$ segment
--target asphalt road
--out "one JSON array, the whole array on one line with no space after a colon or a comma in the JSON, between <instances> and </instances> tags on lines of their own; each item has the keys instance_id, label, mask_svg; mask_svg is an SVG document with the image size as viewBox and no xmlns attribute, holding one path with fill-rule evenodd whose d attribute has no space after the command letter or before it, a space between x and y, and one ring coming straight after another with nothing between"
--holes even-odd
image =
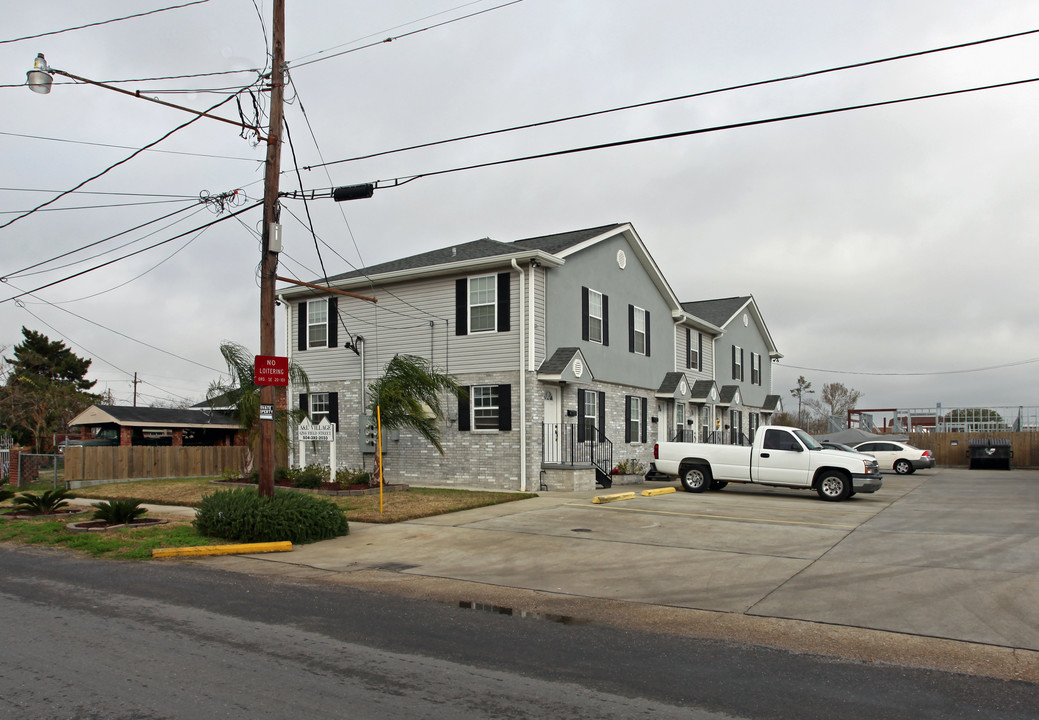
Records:
<instances>
[{"instance_id":1,"label":"asphalt road","mask_svg":"<svg viewBox=\"0 0 1039 720\"><path fill-rule=\"evenodd\" d=\"M802 653L590 624L554 622L542 617L521 617L333 585L247 575L194 564L120 563L84 559L59 551L0 547L0 717L20 718L327 718L836 718L1035 718L1039 700L1037 685L875 663L841 661Z\"/></svg>"}]
</instances>

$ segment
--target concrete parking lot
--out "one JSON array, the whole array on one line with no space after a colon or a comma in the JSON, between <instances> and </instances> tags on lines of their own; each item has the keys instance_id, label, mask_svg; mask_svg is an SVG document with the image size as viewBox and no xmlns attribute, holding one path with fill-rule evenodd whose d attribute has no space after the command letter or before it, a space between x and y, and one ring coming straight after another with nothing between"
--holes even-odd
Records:
<instances>
[{"instance_id":1,"label":"concrete parking lot","mask_svg":"<svg viewBox=\"0 0 1039 720\"><path fill-rule=\"evenodd\" d=\"M822 502L814 493L731 485L721 492L671 494L602 504L593 504L593 494L543 494L536 499L393 525L352 525L350 536L297 548L292 553L206 561L231 569L251 571L278 566L296 576L347 576L369 572L392 573L401 578L439 579L561 596L724 613L732 617L763 617L875 630L1039 652L1039 470L977 471L938 468L907 476L885 475L882 491L840 503ZM649 483L617 490L668 487L667 483Z\"/></svg>"}]
</instances>

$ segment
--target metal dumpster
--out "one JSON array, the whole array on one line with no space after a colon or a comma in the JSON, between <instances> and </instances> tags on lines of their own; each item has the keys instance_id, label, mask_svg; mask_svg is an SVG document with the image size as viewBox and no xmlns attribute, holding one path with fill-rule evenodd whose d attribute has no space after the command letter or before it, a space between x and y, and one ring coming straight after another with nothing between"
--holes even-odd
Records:
<instances>
[{"instance_id":1,"label":"metal dumpster","mask_svg":"<svg viewBox=\"0 0 1039 720\"><path fill-rule=\"evenodd\" d=\"M973 438L968 441L969 469L1001 469L1010 470L1013 453L1010 440L1003 438Z\"/></svg>"}]
</instances>

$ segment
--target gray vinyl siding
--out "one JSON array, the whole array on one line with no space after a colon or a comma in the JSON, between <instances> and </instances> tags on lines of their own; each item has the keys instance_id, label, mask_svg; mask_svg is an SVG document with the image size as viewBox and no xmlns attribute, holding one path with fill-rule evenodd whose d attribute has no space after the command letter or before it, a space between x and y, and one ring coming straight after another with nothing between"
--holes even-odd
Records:
<instances>
[{"instance_id":1,"label":"gray vinyl siding","mask_svg":"<svg viewBox=\"0 0 1039 720\"><path fill-rule=\"evenodd\" d=\"M537 268L530 271L529 276L534 283L534 318L535 316L533 339L535 351L534 356L534 368L538 368L547 357L546 322L546 272L544 268Z\"/></svg>"},{"instance_id":2,"label":"gray vinyl siding","mask_svg":"<svg viewBox=\"0 0 1039 720\"><path fill-rule=\"evenodd\" d=\"M370 382L396 353L417 355L431 361L439 370L452 374L499 371L516 368L519 347L518 304L518 275L510 273L510 299L511 331L455 336L455 280L463 275L411 281L369 290L357 289L358 293L378 298L377 304L340 296L339 312L347 328L339 327L339 347L296 350L296 340L298 329L297 301L288 304L289 347L293 360L306 371L312 384L359 379L361 362L357 354L341 346L350 339L348 333L365 337L366 373Z\"/></svg>"},{"instance_id":3,"label":"gray vinyl siding","mask_svg":"<svg viewBox=\"0 0 1039 720\"><path fill-rule=\"evenodd\" d=\"M566 257L565 265L548 272L546 294L550 314L546 317L548 348L575 346L580 348L596 380L647 389L656 388L666 373L673 370L674 328L670 307L638 259L638 252L628 241L624 233ZM582 286L601 292L608 297L609 329L609 346L582 340ZM650 312L650 356L628 352L628 305L634 305ZM617 252L621 248L627 255L627 264L623 271L617 264Z\"/></svg>"},{"instance_id":4,"label":"gray vinyl siding","mask_svg":"<svg viewBox=\"0 0 1039 720\"><path fill-rule=\"evenodd\" d=\"M767 344L759 327L755 322L753 312L748 309L739 311L725 327L725 333L717 344L720 361L715 379L719 386L738 384L742 397L743 405L748 408L759 408L763 405L765 398L771 391L771 363ZM744 378L742 382L733 379L731 369L732 349L734 345L743 348ZM751 352L761 355L761 365L762 377L760 385L751 383ZM748 316L748 325L744 326L742 319L745 312Z\"/></svg>"},{"instance_id":5,"label":"gray vinyl siding","mask_svg":"<svg viewBox=\"0 0 1039 720\"><path fill-rule=\"evenodd\" d=\"M705 379L714 379L714 348L715 338L709 334L703 333L702 370L698 370L694 368L687 368L688 347L686 337L686 326L677 325L675 329L675 371L684 372L690 383ZM697 330L691 329L691 342L695 345L697 341Z\"/></svg>"}]
</instances>

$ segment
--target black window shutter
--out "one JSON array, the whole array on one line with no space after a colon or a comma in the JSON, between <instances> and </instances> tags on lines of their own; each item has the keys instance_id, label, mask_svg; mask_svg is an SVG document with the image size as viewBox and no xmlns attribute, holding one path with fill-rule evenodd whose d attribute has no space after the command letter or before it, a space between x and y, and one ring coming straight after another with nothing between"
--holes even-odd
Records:
<instances>
[{"instance_id":1,"label":"black window shutter","mask_svg":"<svg viewBox=\"0 0 1039 720\"><path fill-rule=\"evenodd\" d=\"M578 391L577 438L578 442L585 442L585 390L579 388Z\"/></svg>"},{"instance_id":2,"label":"black window shutter","mask_svg":"<svg viewBox=\"0 0 1039 720\"><path fill-rule=\"evenodd\" d=\"M737 349L734 344L732 347L732 362L731 360L732 379L734 380L738 379L737 364L737 357L736 353Z\"/></svg>"},{"instance_id":3,"label":"black window shutter","mask_svg":"<svg viewBox=\"0 0 1039 720\"><path fill-rule=\"evenodd\" d=\"M298 305L298 326L297 330L298 342L298 350L303 351L307 350L307 301L301 301Z\"/></svg>"},{"instance_id":4,"label":"black window shutter","mask_svg":"<svg viewBox=\"0 0 1039 720\"><path fill-rule=\"evenodd\" d=\"M602 297L602 343L605 347L609 345L609 314L608 297L604 294Z\"/></svg>"},{"instance_id":5,"label":"black window shutter","mask_svg":"<svg viewBox=\"0 0 1039 720\"><path fill-rule=\"evenodd\" d=\"M624 423L625 431L625 443L632 443L631 432L631 424L630 420L631 414L631 405L634 398L630 396L625 396L625 419Z\"/></svg>"},{"instance_id":6,"label":"black window shutter","mask_svg":"<svg viewBox=\"0 0 1039 720\"><path fill-rule=\"evenodd\" d=\"M685 368L692 368L692 364L691 360L692 356L691 352L692 348L691 341L691 330L688 328L686 328L686 351L687 349Z\"/></svg>"},{"instance_id":7,"label":"black window shutter","mask_svg":"<svg viewBox=\"0 0 1039 720\"><path fill-rule=\"evenodd\" d=\"M511 384L500 384L498 387L498 395L499 417L498 427L499 431L512 431L512 411Z\"/></svg>"},{"instance_id":8,"label":"black window shutter","mask_svg":"<svg viewBox=\"0 0 1039 720\"><path fill-rule=\"evenodd\" d=\"M641 398L641 442L644 443L647 441L647 428L648 402L646 398Z\"/></svg>"},{"instance_id":9,"label":"black window shutter","mask_svg":"<svg viewBox=\"0 0 1039 720\"><path fill-rule=\"evenodd\" d=\"M328 347L333 348L338 346L338 331L339 319L337 307L338 307L338 298L328 298Z\"/></svg>"},{"instance_id":10,"label":"black window shutter","mask_svg":"<svg viewBox=\"0 0 1039 720\"><path fill-rule=\"evenodd\" d=\"M645 327L645 354L648 358L651 354L651 346L650 342L651 338L650 325L650 312L648 310L644 311Z\"/></svg>"},{"instance_id":11,"label":"black window shutter","mask_svg":"<svg viewBox=\"0 0 1039 720\"><path fill-rule=\"evenodd\" d=\"M497 280L497 330L500 332L506 332L511 330L510 306L510 272L498 273Z\"/></svg>"},{"instance_id":12,"label":"black window shutter","mask_svg":"<svg viewBox=\"0 0 1039 720\"><path fill-rule=\"evenodd\" d=\"M299 394L299 407L302 412L307 414L309 418L308 399L308 394Z\"/></svg>"},{"instance_id":13,"label":"black window shutter","mask_svg":"<svg viewBox=\"0 0 1039 720\"><path fill-rule=\"evenodd\" d=\"M635 334L634 323L634 314L635 310L633 305L629 304L628 307L628 330L629 352L635 352L635 342L634 338Z\"/></svg>"},{"instance_id":14,"label":"black window shutter","mask_svg":"<svg viewBox=\"0 0 1039 720\"><path fill-rule=\"evenodd\" d=\"M467 335L468 305L468 283L467 278L461 278L456 281L456 335Z\"/></svg>"},{"instance_id":15,"label":"black window shutter","mask_svg":"<svg viewBox=\"0 0 1039 720\"><path fill-rule=\"evenodd\" d=\"M739 376L739 380L743 381L745 376L744 365L744 352L743 348L740 348L740 365L739 369L740 371Z\"/></svg>"},{"instance_id":16,"label":"black window shutter","mask_svg":"<svg viewBox=\"0 0 1039 720\"><path fill-rule=\"evenodd\" d=\"M588 341L590 336L589 331L589 289L586 287L581 287L582 324L581 328L582 336L582 340Z\"/></svg>"},{"instance_id":17,"label":"black window shutter","mask_svg":"<svg viewBox=\"0 0 1039 720\"><path fill-rule=\"evenodd\" d=\"M699 332L697 333L698 341L698 358L697 369L702 371L703 367L703 335Z\"/></svg>"},{"instance_id":18,"label":"black window shutter","mask_svg":"<svg viewBox=\"0 0 1039 720\"><path fill-rule=\"evenodd\" d=\"M329 413L328 416L329 422L335 425L338 432L339 422L339 409L338 392L328 392Z\"/></svg>"},{"instance_id":19,"label":"black window shutter","mask_svg":"<svg viewBox=\"0 0 1039 720\"><path fill-rule=\"evenodd\" d=\"M463 388L466 392L458 395L458 431L470 431L470 404L469 395L471 392L471 386Z\"/></svg>"},{"instance_id":20,"label":"black window shutter","mask_svg":"<svg viewBox=\"0 0 1039 720\"><path fill-rule=\"evenodd\" d=\"M598 398L597 407L599 416L598 417L598 428L600 433L600 437L605 437L605 392L599 391L598 394Z\"/></svg>"}]
</instances>

